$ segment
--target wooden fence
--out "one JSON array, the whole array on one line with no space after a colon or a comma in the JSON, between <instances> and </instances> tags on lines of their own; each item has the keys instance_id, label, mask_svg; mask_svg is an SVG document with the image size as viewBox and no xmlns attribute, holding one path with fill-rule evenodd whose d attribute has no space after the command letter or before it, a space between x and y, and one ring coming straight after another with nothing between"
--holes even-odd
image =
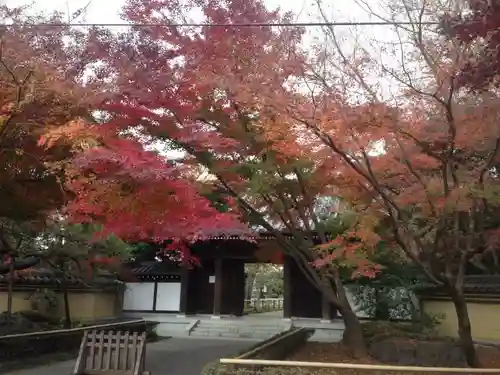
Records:
<instances>
[{"instance_id":1,"label":"wooden fence","mask_svg":"<svg viewBox=\"0 0 500 375\"><path fill-rule=\"evenodd\" d=\"M260 299L254 298L256 299L249 299L245 300L245 310L251 310L259 312L264 311L277 311L283 309L283 304L284 298L264 298Z\"/></svg>"}]
</instances>

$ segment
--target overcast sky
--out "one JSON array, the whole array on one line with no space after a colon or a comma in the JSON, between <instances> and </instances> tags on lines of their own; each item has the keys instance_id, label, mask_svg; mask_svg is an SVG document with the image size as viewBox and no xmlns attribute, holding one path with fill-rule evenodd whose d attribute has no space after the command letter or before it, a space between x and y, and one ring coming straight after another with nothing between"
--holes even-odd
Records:
<instances>
[{"instance_id":1,"label":"overcast sky","mask_svg":"<svg viewBox=\"0 0 500 375\"><path fill-rule=\"evenodd\" d=\"M335 28L345 47L345 51L348 56L354 47L352 34L361 35L360 42L366 47L369 40L395 40L395 35L391 27L377 26L361 26L356 28L352 26ZM119 13L126 0L92 0L86 11L84 18L78 18L75 23L81 22L94 24L107 23L121 23ZM343 0L331 1L324 1L329 20L337 22L374 21L381 21L370 15L358 5L358 0ZM316 0L264 0L269 9L280 7L282 11L292 11L296 16L296 22L316 22L321 21L316 5ZM6 4L10 6L16 6L32 4L32 9L36 12L51 12L56 10L71 14L88 4L88 0L0 0L0 4ZM322 37L323 33L320 27L309 27L307 35L304 42L306 46L313 41L313 37ZM382 91L390 90L391 83L382 80L374 71L372 82L377 84ZM369 3L373 9L380 8L382 0L360 0Z\"/></svg>"},{"instance_id":2,"label":"overcast sky","mask_svg":"<svg viewBox=\"0 0 500 375\"><path fill-rule=\"evenodd\" d=\"M112 23L121 21L118 14L120 7L124 4L124 0L93 0L89 8L87 21L91 23ZM8 5L18 5L34 3L34 7L38 10L60 10L65 12L69 8L71 13L87 4L88 0L0 0L0 3L5 3ZM264 2L271 8L279 7L284 10L288 10L292 11L296 14L300 14L299 21L306 22L312 18L311 13L314 12L314 0L265 0ZM357 6L355 1L351 0L336 1L336 8L343 20L362 19L366 20L366 14Z\"/></svg>"},{"instance_id":3,"label":"overcast sky","mask_svg":"<svg viewBox=\"0 0 500 375\"><path fill-rule=\"evenodd\" d=\"M327 14L328 19L335 22L381 21L364 10L367 6L358 4L367 4L379 14L384 14L386 0L323 0L323 8ZM335 30L348 56L354 47L353 40L353 35L357 36L357 43L360 43L371 52L373 50L368 46L375 41L394 42L397 38L391 26L337 26ZM81 17L74 21L94 24L105 23L120 23L120 10L126 0L91 0L84 18ZM292 11L296 16L296 22L315 22L322 21L316 5L316 0L263 0L270 10L280 7L282 11ZM49 12L56 10L71 14L87 5L89 0L0 0L0 2L11 6L15 6L31 4L34 11L38 12L42 11ZM311 44L315 37L322 38L324 34L320 27L316 26L307 27L307 34L303 41L305 45Z\"/></svg>"},{"instance_id":4,"label":"overcast sky","mask_svg":"<svg viewBox=\"0 0 500 375\"><path fill-rule=\"evenodd\" d=\"M121 20L119 14L120 9L126 0L92 0L90 5L86 14L85 22L90 23L119 23ZM374 20L358 5L356 0L340 0L336 1L324 1L324 7L328 8L329 18L334 21L363 21ZM297 22L319 21L318 14L315 4L315 0L263 0L270 10L279 7L284 11L292 11L297 17ZM29 4L33 4L33 8L37 11L45 11L49 12L55 10L72 13L86 5L89 0L0 0L0 2L12 6ZM389 27L375 27L364 26L362 32L364 34L377 35L381 37L385 37ZM320 31L319 27L309 27L308 32L318 35ZM372 6L377 6L381 0L363 0L368 2ZM347 32L349 32L346 27L341 27Z\"/></svg>"}]
</instances>

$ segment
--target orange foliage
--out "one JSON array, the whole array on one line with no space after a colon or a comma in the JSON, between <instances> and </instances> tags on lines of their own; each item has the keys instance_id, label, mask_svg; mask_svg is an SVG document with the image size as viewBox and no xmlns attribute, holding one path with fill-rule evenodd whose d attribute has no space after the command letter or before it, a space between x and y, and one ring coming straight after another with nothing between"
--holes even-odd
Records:
<instances>
[{"instance_id":1,"label":"orange foliage","mask_svg":"<svg viewBox=\"0 0 500 375\"><path fill-rule=\"evenodd\" d=\"M46 137L56 133L74 133L81 130L82 119L88 116L91 98L96 99L92 87L84 87L76 82L81 78L82 70L77 68L79 55L77 45L64 46L64 37L71 34L81 39L82 35L71 32L66 28L34 27L5 27L2 32L0 48L0 128L0 183L2 187L2 206L0 210L0 217L20 220L35 219L44 219L48 212L61 208L70 198L63 183L64 175L62 170L78 145L77 139L72 135L71 139L59 137L58 143L52 137L49 142ZM16 24L26 20L21 9L12 9L2 6L0 12L2 19L12 18ZM47 20L36 16L32 21L42 22Z\"/></svg>"}]
</instances>

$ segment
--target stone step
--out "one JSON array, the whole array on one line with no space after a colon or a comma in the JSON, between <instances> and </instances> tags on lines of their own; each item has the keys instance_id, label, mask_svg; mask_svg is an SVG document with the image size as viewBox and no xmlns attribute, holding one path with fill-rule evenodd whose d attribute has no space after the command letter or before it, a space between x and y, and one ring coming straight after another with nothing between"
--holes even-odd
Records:
<instances>
[{"instance_id":1,"label":"stone step","mask_svg":"<svg viewBox=\"0 0 500 375\"><path fill-rule=\"evenodd\" d=\"M214 327L198 326L193 330L221 331L230 332L282 332L286 329L277 329L267 328L255 329L252 327L240 327L236 328L232 327Z\"/></svg>"},{"instance_id":2,"label":"stone step","mask_svg":"<svg viewBox=\"0 0 500 375\"><path fill-rule=\"evenodd\" d=\"M219 330L219 329L226 330L238 330L245 329L259 331L263 330L276 331L282 331L288 329L287 325L282 327L268 326L235 326L223 326L207 325L199 324L195 327L198 328L203 327L203 328Z\"/></svg>"},{"instance_id":3,"label":"stone step","mask_svg":"<svg viewBox=\"0 0 500 375\"><path fill-rule=\"evenodd\" d=\"M287 329L289 327L280 327L258 326L259 327L251 326L221 326L207 325L199 324L195 327L198 328L203 328L217 330L244 330L265 331L282 331Z\"/></svg>"},{"instance_id":4,"label":"stone step","mask_svg":"<svg viewBox=\"0 0 500 375\"><path fill-rule=\"evenodd\" d=\"M284 327L289 325L287 323L275 322L268 323L264 322L257 322L249 321L241 322L227 321L222 319L220 320L214 319L212 320L200 320L199 324L205 325L216 326L224 325L225 326L255 326L260 327L258 326L267 327Z\"/></svg>"},{"instance_id":5,"label":"stone step","mask_svg":"<svg viewBox=\"0 0 500 375\"><path fill-rule=\"evenodd\" d=\"M214 322L200 321L190 334L190 336L208 337L241 338L247 338L251 339L253 338L261 340L266 339L284 331L288 327L279 325L269 325L261 324L257 325L249 324L234 324L234 322L228 322L220 321Z\"/></svg>"},{"instance_id":6,"label":"stone step","mask_svg":"<svg viewBox=\"0 0 500 375\"><path fill-rule=\"evenodd\" d=\"M276 332L280 332L285 330L285 328L262 327L257 328L248 326L234 327L220 327L208 326L198 325L193 329L201 329L219 331L254 331L258 332L263 331Z\"/></svg>"},{"instance_id":7,"label":"stone step","mask_svg":"<svg viewBox=\"0 0 500 375\"><path fill-rule=\"evenodd\" d=\"M297 327L303 327L324 330L322 329L331 330L344 330L345 326L343 322L341 321L335 321L326 323L318 322L312 322L302 321L298 320L300 321L295 321L294 320L293 325Z\"/></svg>"},{"instance_id":8,"label":"stone step","mask_svg":"<svg viewBox=\"0 0 500 375\"><path fill-rule=\"evenodd\" d=\"M216 330L195 330L191 332L194 333L199 333L208 334L206 335L214 334L223 333L231 335L246 335L244 336L253 335L257 336L275 335L281 332L282 331L254 331L244 330L238 331Z\"/></svg>"},{"instance_id":9,"label":"stone step","mask_svg":"<svg viewBox=\"0 0 500 375\"><path fill-rule=\"evenodd\" d=\"M267 323L263 321L238 321L226 319L200 320L196 327L191 331L190 336L199 337L242 338L264 340L282 332L290 327L290 322L275 322L277 321ZM293 325L297 327L305 327L315 329L315 333L310 339L310 341L323 342L337 342L341 340L344 329L342 322L323 323L304 320L294 321Z\"/></svg>"},{"instance_id":10,"label":"stone step","mask_svg":"<svg viewBox=\"0 0 500 375\"><path fill-rule=\"evenodd\" d=\"M194 331L189 335L192 337L213 337L236 338L246 338L265 339L273 336L276 333L271 333L265 334L252 332L244 333L240 333L218 332L198 331Z\"/></svg>"},{"instance_id":11,"label":"stone step","mask_svg":"<svg viewBox=\"0 0 500 375\"><path fill-rule=\"evenodd\" d=\"M240 332L247 332L264 333L273 332L277 333L285 331L283 328L283 330L265 329L261 329L257 330L249 328L231 329L218 329L203 327L198 327L193 330L193 331L197 331L196 330L200 331L221 332L237 333Z\"/></svg>"},{"instance_id":12,"label":"stone step","mask_svg":"<svg viewBox=\"0 0 500 375\"><path fill-rule=\"evenodd\" d=\"M241 335L246 336L260 336L258 337L265 336L272 336L276 334L276 332L261 332L243 331L237 332L219 331L197 330L191 332L191 335L209 335L207 336L214 335L233 335L237 336Z\"/></svg>"},{"instance_id":13,"label":"stone step","mask_svg":"<svg viewBox=\"0 0 500 375\"><path fill-rule=\"evenodd\" d=\"M276 332L237 332L215 331L194 331L192 332L191 332L190 336L196 335L211 336L225 336L246 337L265 338L273 336L277 334Z\"/></svg>"}]
</instances>

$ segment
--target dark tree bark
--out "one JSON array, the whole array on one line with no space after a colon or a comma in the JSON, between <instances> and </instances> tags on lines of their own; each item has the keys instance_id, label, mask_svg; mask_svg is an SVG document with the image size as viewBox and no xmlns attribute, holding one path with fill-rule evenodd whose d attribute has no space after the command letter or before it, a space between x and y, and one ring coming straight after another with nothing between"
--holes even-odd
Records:
<instances>
[{"instance_id":1,"label":"dark tree bark","mask_svg":"<svg viewBox=\"0 0 500 375\"><path fill-rule=\"evenodd\" d=\"M368 356L368 351L361 323L348 300L341 279L336 271L333 277L335 287L330 289L326 295L333 292L337 299L331 301L338 309L344 322L345 327L343 335L343 342L349 349L354 358L364 358Z\"/></svg>"},{"instance_id":2,"label":"dark tree bark","mask_svg":"<svg viewBox=\"0 0 500 375\"><path fill-rule=\"evenodd\" d=\"M15 268L14 264L14 260L12 257L11 261L8 266L9 266L8 286L7 313L9 317L12 315L13 299L13 292L14 274Z\"/></svg>"},{"instance_id":3,"label":"dark tree bark","mask_svg":"<svg viewBox=\"0 0 500 375\"><path fill-rule=\"evenodd\" d=\"M61 291L63 295L64 313L64 328L71 328L72 324L70 312L70 308L68 290L68 284L66 279L66 275L64 267L64 262L61 264L59 264L55 271L58 275L58 278Z\"/></svg>"},{"instance_id":4,"label":"dark tree bark","mask_svg":"<svg viewBox=\"0 0 500 375\"><path fill-rule=\"evenodd\" d=\"M68 290L67 286L65 281L63 281L61 287L62 285L63 298L64 306L65 320L64 324L65 328L71 328L72 324L70 312L70 308Z\"/></svg>"},{"instance_id":5,"label":"dark tree bark","mask_svg":"<svg viewBox=\"0 0 500 375\"><path fill-rule=\"evenodd\" d=\"M478 359L472 336L471 325L466 300L463 292L459 290L455 287L451 286L450 294L457 314L458 330L459 339L460 345L466 358L467 364L471 367L480 367L479 359Z\"/></svg>"},{"instance_id":6,"label":"dark tree bark","mask_svg":"<svg viewBox=\"0 0 500 375\"><path fill-rule=\"evenodd\" d=\"M356 358L363 358L368 356L368 352L361 324L359 319L350 307L339 310L341 311L345 326L345 329L343 335L343 340L344 344L348 347L352 354Z\"/></svg>"}]
</instances>

